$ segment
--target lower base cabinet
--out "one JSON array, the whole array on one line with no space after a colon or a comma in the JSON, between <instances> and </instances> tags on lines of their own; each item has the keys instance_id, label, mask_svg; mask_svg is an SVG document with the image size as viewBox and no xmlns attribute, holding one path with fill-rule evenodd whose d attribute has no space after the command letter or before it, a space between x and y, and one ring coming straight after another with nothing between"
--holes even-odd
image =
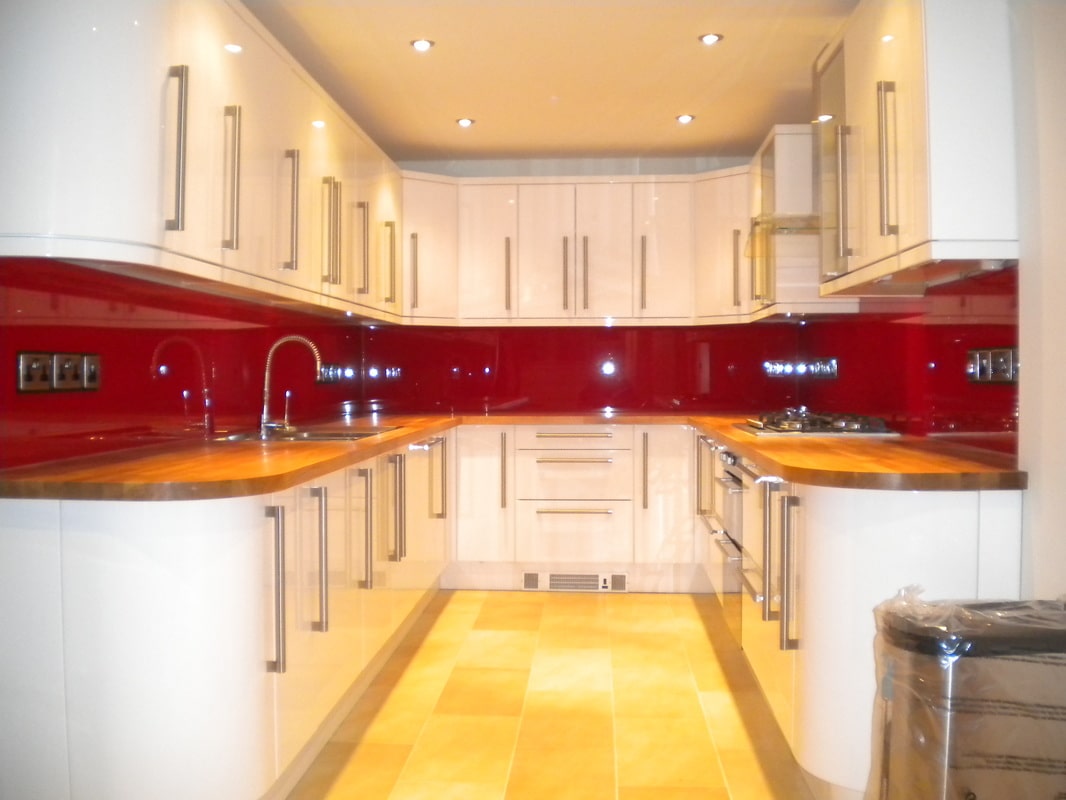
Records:
<instances>
[{"instance_id":1,"label":"lower base cabinet","mask_svg":"<svg viewBox=\"0 0 1066 800\"><path fill-rule=\"evenodd\" d=\"M417 564L402 581L384 579L371 551L376 523L377 461L370 461L270 495L217 500L156 502L3 500L0 505L0 619L14 655L0 662L0 715L10 723L0 735L0 798L107 798L111 800L250 800L285 796L329 732L329 726L434 589L447 554L447 531L439 524L418 543ZM438 450L421 452L434 459L434 480L448 464Z\"/></svg>"}]
</instances>

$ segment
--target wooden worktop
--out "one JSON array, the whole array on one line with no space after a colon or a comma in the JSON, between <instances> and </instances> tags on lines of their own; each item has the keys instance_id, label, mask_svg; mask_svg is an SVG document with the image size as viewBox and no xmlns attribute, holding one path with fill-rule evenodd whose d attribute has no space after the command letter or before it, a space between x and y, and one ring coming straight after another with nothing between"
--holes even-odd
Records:
<instances>
[{"instance_id":1,"label":"wooden worktop","mask_svg":"<svg viewBox=\"0 0 1066 800\"><path fill-rule=\"evenodd\" d=\"M735 417L646 414L624 414L607 418L597 414L393 417L374 422L395 429L354 441L283 442L190 440L155 444L117 452L0 471L0 497L85 500L120 500L143 501L207 499L269 494L449 430L461 424L690 424L731 450L755 462L762 470L791 481L831 487L903 490L939 490L1024 489L1027 475L1019 471L1012 456L917 437L855 438L845 436L757 437L734 428Z\"/></svg>"}]
</instances>

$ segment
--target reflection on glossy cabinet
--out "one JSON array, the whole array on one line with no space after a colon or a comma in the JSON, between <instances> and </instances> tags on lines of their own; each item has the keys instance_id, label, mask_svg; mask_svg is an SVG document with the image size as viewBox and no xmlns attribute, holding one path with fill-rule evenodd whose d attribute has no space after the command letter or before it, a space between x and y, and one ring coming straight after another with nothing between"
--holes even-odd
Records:
<instances>
[{"instance_id":1,"label":"reflection on glossy cabinet","mask_svg":"<svg viewBox=\"0 0 1066 800\"><path fill-rule=\"evenodd\" d=\"M686 178L674 181L660 180L633 184L633 317L688 320L693 314L694 234L694 191L692 181Z\"/></svg>"},{"instance_id":2,"label":"reflection on glossy cabinet","mask_svg":"<svg viewBox=\"0 0 1066 800\"><path fill-rule=\"evenodd\" d=\"M402 263L405 315L422 319L446 321L455 319L458 314L458 186L453 180L427 175L408 173L403 177L403 214Z\"/></svg>"},{"instance_id":3,"label":"reflection on glossy cabinet","mask_svg":"<svg viewBox=\"0 0 1066 800\"><path fill-rule=\"evenodd\" d=\"M476 426L464 425L456 431L457 466L456 489L457 502L456 539L456 560L463 561L512 562L515 557L514 543L513 442L514 432L511 426Z\"/></svg>"},{"instance_id":4,"label":"reflection on glossy cabinet","mask_svg":"<svg viewBox=\"0 0 1066 800\"><path fill-rule=\"evenodd\" d=\"M516 289L517 283L518 191L516 186L508 184L462 184L459 189L459 314L462 319L483 319L508 320L517 313Z\"/></svg>"},{"instance_id":5,"label":"reflection on glossy cabinet","mask_svg":"<svg viewBox=\"0 0 1066 800\"><path fill-rule=\"evenodd\" d=\"M693 468L694 464L693 435L689 427L656 425L635 428L636 462L634 472L635 483L633 495L635 507L634 562L644 564L689 564L694 562Z\"/></svg>"},{"instance_id":6,"label":"reflection on glossy cabinet","mask_svg":"<svg viewBox=\"0 0 1066 800\"><path fill-rule=\"evenodd\" d=\"M747 166L701 175L694 184L695 228L695 316L701 321L717 320L738 321L750 308L750 276L744 251L751 218L750 179Z\"/></svg>"}]
</instances>

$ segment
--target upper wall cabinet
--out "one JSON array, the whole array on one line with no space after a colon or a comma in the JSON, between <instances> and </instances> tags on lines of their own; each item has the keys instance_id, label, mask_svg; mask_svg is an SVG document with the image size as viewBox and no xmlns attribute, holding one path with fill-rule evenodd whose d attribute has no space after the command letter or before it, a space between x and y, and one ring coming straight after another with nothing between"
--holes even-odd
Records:
<instances>
[{"instance_id":1,"label":"upper wall cabinet","mask_svg":"<svg viewBox=\"0 0 1066 800\"><path fill-rule=\"evenodd\" d=\"M695 315L698 321L742 322L750 306L750 276L744 256L744 248L751 221L751 188L748 167L740 167L700 176L694 184L695 248Z\"/></svg>"},{"instance_id":2,"label":"upper wall cabinet","mask_svg":"<svg viewBox=\"0 0 1066 800\"><path fill-rule=\"evenodd\" d=\"M815 67L819 114L844 114L843 125L832 121L833 136L823 135L820 148L820 207L837 255L823 267L827 280L822 292L921 293L927 286L1018 256L1017 206L1012 102L1009 3L1005 0L938 0L931 2L889 3L866 0L859 5L846 27L842 42L826 48Z\"/></svg>"},{"instance_id":3,"label":"upper wall cabinet","mask_svg":"<svg viewBox=\"0 0 1066 800\"><path fill-rule=\"evenodd\" d=\"M510 184L462 184L459 188L459 314L465 320L507 321L516 314L517 306L515 289L517 273L516 263L518 228L517 213L518 187Z\"/></svg>"},{"instance_id":4,"label":"upper wall cabinet","mask_svg":"<svg viewBox=\"0 0 1066 800\"><path fill-rule=\"evenodd\" d=\"M403 175L403 214L402 266L405 316L451 322L458 316L458 243L457 230L458 208L458 189L455 181L430 175Z\"/></svg>"},{"instance_id":5,"label":"upper wall cabinet","mask_svg":"<svg viewBox=\"0 0 1066 800\"><path fill-rule=\"evenodd\" d=\"M694 190L692 180L686 180L660 181L633 184L633 229L634 257L633 316L641 318L690 320L693 313L694 236Z\"/></svg>"}]
</instances>

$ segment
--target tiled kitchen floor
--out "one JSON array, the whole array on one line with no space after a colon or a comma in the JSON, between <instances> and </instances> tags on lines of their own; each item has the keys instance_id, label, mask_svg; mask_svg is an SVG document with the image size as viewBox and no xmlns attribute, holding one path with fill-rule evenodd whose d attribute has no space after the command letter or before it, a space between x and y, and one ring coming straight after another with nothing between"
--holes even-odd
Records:
<instances>
[{"instance_id":1,"label":"tiled kitchen floor","mask_svg":"<svg viewBox=\"0 0 1066 800\"><path fill-rule=\"evenodd\" d=\"M588 594L458 591L439 594L290 796L290 800L640 800L807 800L810 796L795 763L738 649L729 640L713 597L658 594Z\"/></svg>"}]
</instances>

